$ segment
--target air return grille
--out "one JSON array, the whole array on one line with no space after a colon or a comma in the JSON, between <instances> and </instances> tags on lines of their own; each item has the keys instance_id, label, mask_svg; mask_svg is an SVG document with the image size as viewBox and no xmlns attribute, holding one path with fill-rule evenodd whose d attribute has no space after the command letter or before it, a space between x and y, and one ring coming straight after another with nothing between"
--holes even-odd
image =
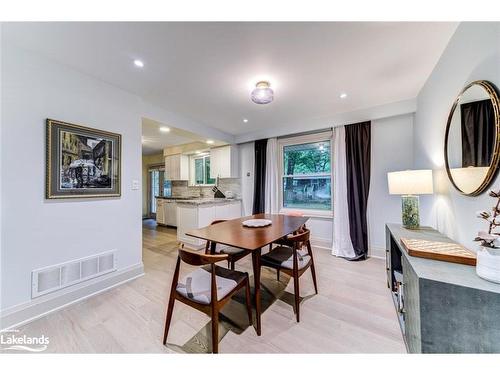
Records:
<instances>
[{"instance_id":1,"label":"air return grille","mask_svg":"<svg viewBox=\"0 0 500 375\"><path fill-rule=\"evenodd\" d=\"M116 270L116 251L111 251L60 264L39 269L32 271L32 298L36 297L82 282L105 274Z\"/></svg>"}]
</instances>

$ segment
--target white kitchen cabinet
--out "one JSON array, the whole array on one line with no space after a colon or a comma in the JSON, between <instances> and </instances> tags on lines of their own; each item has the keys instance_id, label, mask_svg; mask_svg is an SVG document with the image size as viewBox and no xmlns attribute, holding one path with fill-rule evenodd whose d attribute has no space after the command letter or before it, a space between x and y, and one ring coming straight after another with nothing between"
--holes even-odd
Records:
<instances>
[{"instance_id":1,"label":"white kitchen cabinet","mask_svg":"<svg viewBox=\"0 0 500 375\"><path fill-rule=\"evenodd\" d=\"M164 210L165 220L166 225L176 227L177 225L177 204L175 200L165 200L164 206Z\"/></svg>"},{"instance_id":2,"label":"white kitchen cabinet","mask_svg":"<svg viewBox=\"0 0 500 375\"><path fill-rule=\"evenodd\" d=\"M225 219L227 220L241 217L241 201L215 201L208 204L192 204L179 202L177 206L177 237L178 241L185 244L185 246L194 249L202 249L205 245L205 241L185 235L190 230L200 228L210 225L213 220L220 219Z\"/></svg>"},{"instance_id":3,"label":"white kitchen cabinet","mask_svg":"<svg viewBox=\"0 0 500 375\"><path fill-rule=\"evenodd\" d=\"M165 200L161 199L156 199L155 197L156 201L156 220L157 224L164 225L166 225L165 216L164 204Z\"/></svg>"},{"instance_id":4,"label":"white kitchen cabinet","mask_svg":"<svg viewBox=\"0 0 500 375\"><path fill-rule=\"evenodd\" d=\"M165 157L165 180L189 180L189 160L188 156L180 154L170 155Z\"/></svg>"},{"instance_id":5,"label":"white kitchen cabinet","mask_svg":"<svg viewBox=\"0 0 500 375\"><path fill-rule=\"evenodd\" d=\"M237 145L227 145L210 149L210 178L216 178L218 177L223 178L239 178L239 165L238 161L239 157Z\"/></svg>"}]
</instances>

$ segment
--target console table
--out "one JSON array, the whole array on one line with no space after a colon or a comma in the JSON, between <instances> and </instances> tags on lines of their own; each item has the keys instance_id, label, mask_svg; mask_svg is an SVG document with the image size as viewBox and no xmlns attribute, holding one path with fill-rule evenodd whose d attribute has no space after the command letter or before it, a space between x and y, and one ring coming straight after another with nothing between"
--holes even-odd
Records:
<instances>
[{"instance_id":1,"label":"console table","mask_svg":"<svg viewBox=\"0 0 500 375\"><path fill-rule=\"evenodd\" d=\"M486 281L478 277L473 266L464 265L409 256L400 241L401 237L444 242L455 242L430 227L422 227L417 230L407 230L399 224L386 224L386 265L388 286L391 290L407 349L411 353L500 353L500 285ZM401 286L402 293L398 293L398 282Z\"/></svg>"}]
</instances>

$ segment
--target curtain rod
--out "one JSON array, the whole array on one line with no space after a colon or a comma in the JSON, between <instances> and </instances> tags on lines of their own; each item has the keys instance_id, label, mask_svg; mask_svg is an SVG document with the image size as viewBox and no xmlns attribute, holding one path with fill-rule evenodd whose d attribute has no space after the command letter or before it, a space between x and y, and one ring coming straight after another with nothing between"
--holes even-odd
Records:
<instances>
[{"instance_id":1,"label":"curtain rod","mask_svg":"<svg viewBox=\"0 0 500 375\"><path fill-rule=\"evenodd\" d=\"M326 128L316 130L313 130L304 132L289 134L285 135L276 137L278 139L282 139L300 136L315 134L324 133L329 131L333 131L333 127L330 127Z\"/></svg>"}]
</instances>

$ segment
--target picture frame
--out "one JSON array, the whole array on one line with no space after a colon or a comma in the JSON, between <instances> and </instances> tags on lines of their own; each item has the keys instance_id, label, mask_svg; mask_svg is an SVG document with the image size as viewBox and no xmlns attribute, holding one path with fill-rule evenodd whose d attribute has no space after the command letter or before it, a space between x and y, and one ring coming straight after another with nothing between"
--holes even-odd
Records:
<instances>
[{"instance_id":1,"label":"picture frame","mask_svg":"<svg viewBox=\"0 0 500 375\"><path fill-rule=\"evenodd\" d=\"M46 199L54 199L116 197L121 197L121 135L119 134L65 122L52 119L46 119Z\"/></svg>"}]
</instances>

